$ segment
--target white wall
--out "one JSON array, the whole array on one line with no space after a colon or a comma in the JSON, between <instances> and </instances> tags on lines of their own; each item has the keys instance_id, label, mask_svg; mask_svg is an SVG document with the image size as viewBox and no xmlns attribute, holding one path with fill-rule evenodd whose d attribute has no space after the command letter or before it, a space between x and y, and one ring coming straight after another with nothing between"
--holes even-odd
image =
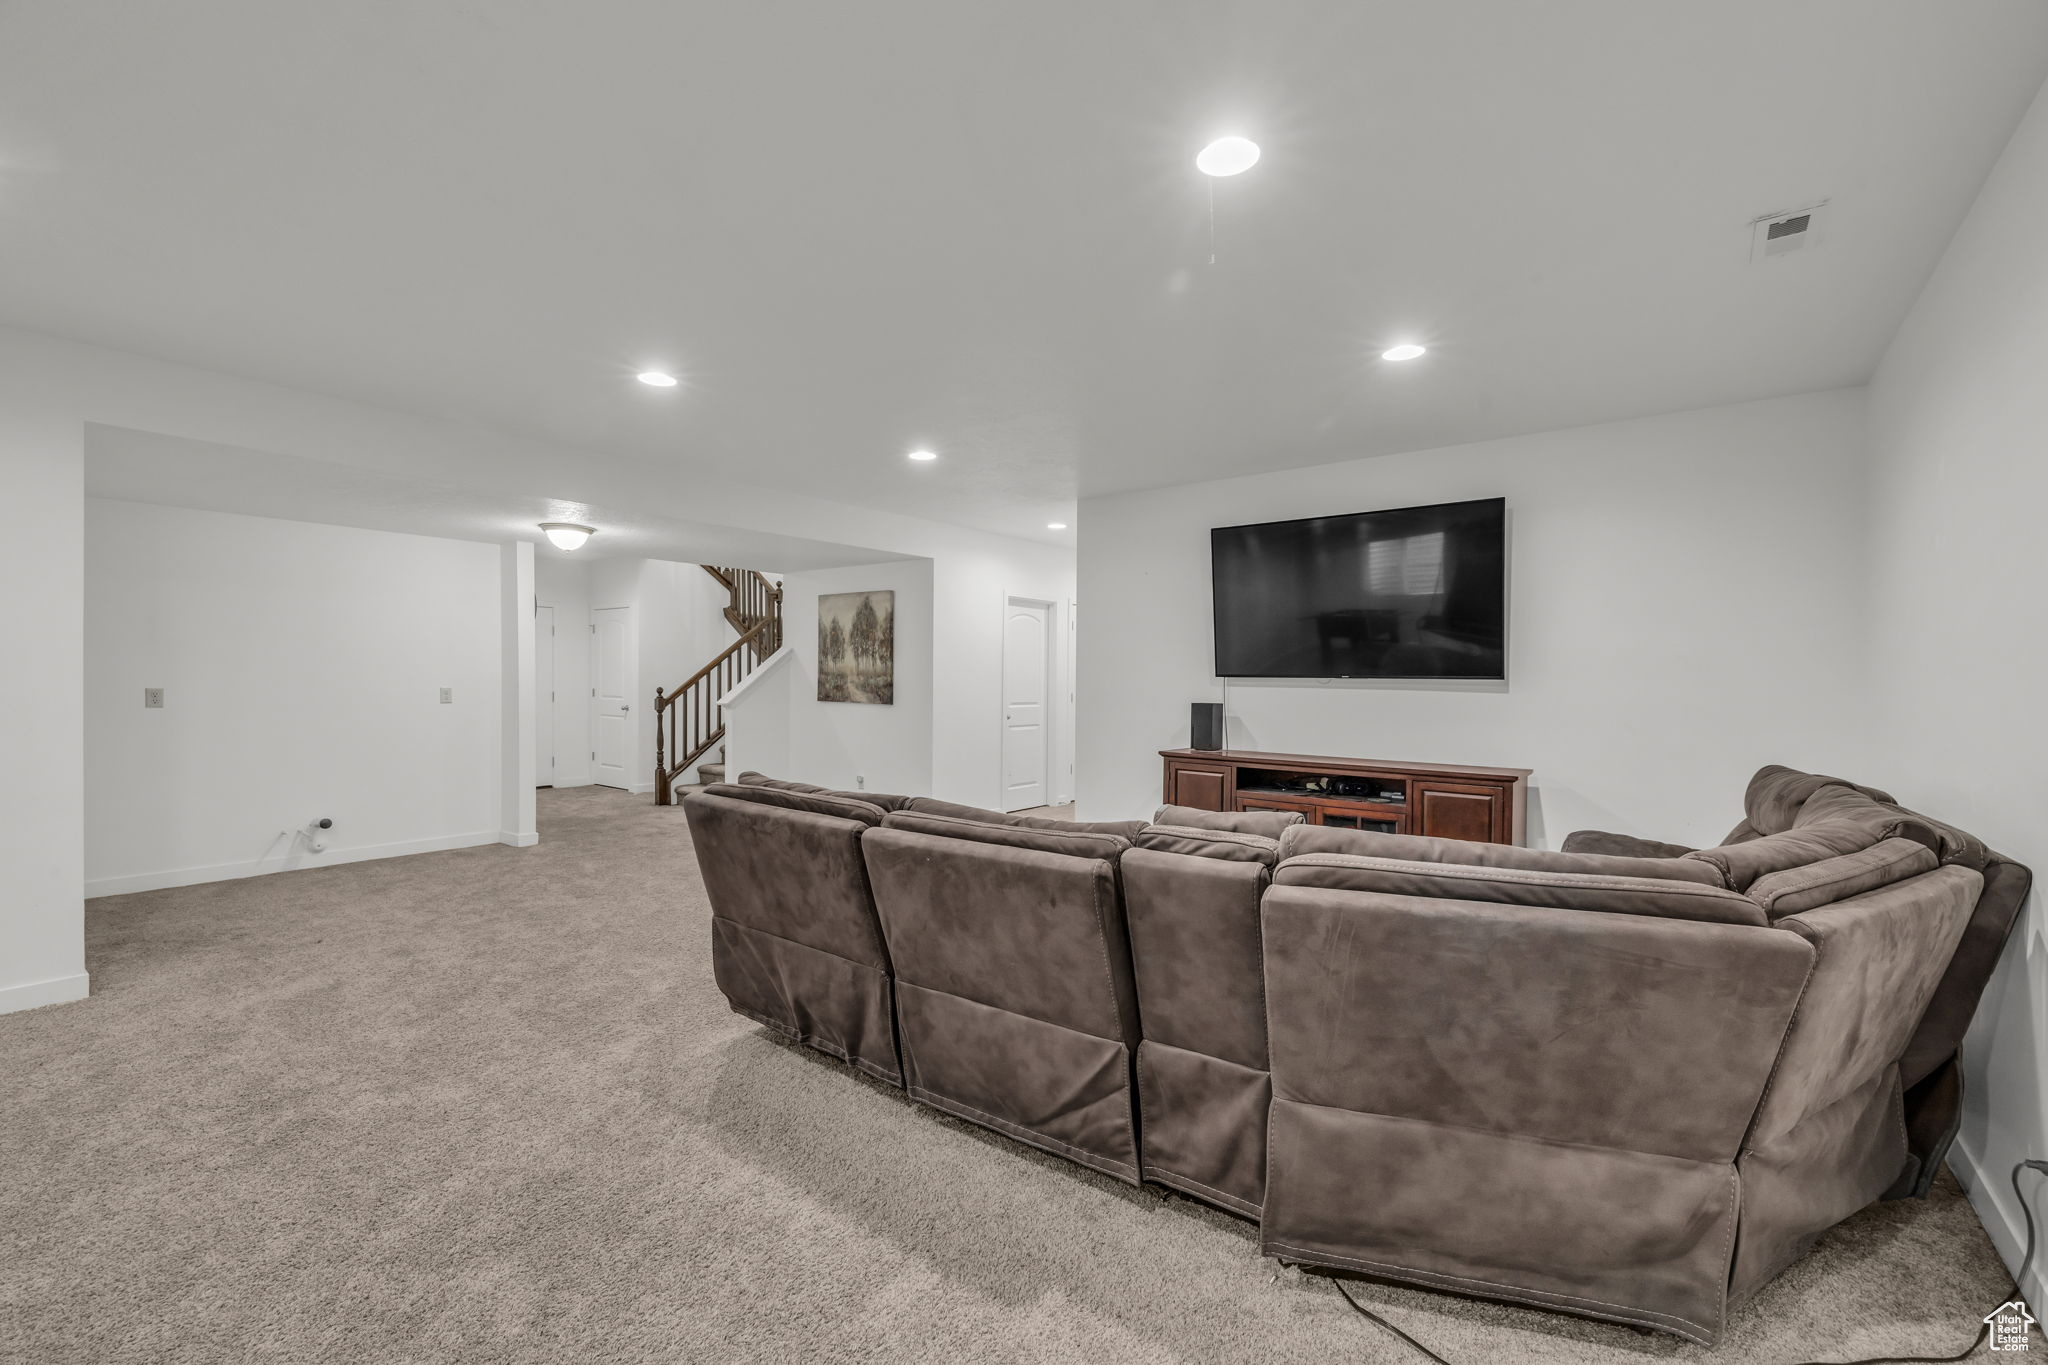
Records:
<instances>
[{"instance_id":1,"label":"white wall","mask_svg":"<svg viewBox=\"0 0 2048 1365\"><path fill-rule=\"evenodd\" d=\"M853 568L791 574L785 584L793 674L752 703L750 725L765 725L770 695L789 707L786 776L849 789L862 777L870 790L929 795L991 809L1002 802L1002 624L1009 596L1054 602L1055 677L1069 676L1068 614L1076 592L1071 559L1062 551L1011 543ZM818 595L871 588L896 590L897 644L896 702L892 707L816 701L816 616ZM1073 706L1063 689L1054 699L1053 800L1071 799L1075 759Z\"/></svg>"},{"instance_id":2,"label":"white wall","mask_svg":"<svg viewBox=\"0 0 2048 1365\"><path fill-rule=\"evenodd\" d=\"M539 842L537 815L537 718L535 628L534 544L521 539L498 544L499 585L498 604L500 691L499 841L515 847L529 847Z\"/></svg>"},{"instance_id":3,"label":"white wall","mask_svg":"<svg viewBox=\"0 0 2048 1365\"><path fill-rule=\"evenodd\" d=\"M1085 501L1081 508L1080 815L1090 819L1144 816L1160 801L1160 749L1187 744L1188 703L1223 696L1213 673L1208 531L1213 526L1505 495L1508 501L1510 628L1508 684L1231 682L1227 712L1231 747L1534 768L1530 842L1552 847L1575 828L1596 827L1694 843L1715 842L1740 818L1743 783L1768 761L1829 770L1840 766L1854 728L1859 594L1861 391L1846 390Z\"/></svg>"},{"instance_id":4,"label":"white wall","mask_svg":"<svg viewBox=\"0 0 2048 1365\"><path fill-rule=\"evenodd\" d=\"M2048 877L2048 720L2040 700L2048 667L2048 558L2041 549L2048 510L2048 96L2036 101L1895 340L1870 388L1872 447L1869 674L1875 692L1868 779L1965 828ZM2006 1173L2021 1157L2048 1157L2048 928L2038 890L2026 907L1965 1044L1966 1098L1963 1125L1952 1161L2009 1264L2017 1264L2022 1228ZM2048 1300L2048 1279L2038 1262L2027 1294L2036 1305ZM2048 1205L2037 1177L2027 1176L2037 1207Z\"/></svg>"},{"instance_id":5,"label":"white wall","mask_svg":"<svg viewBox=\"0 0 2048 1365\"><path fill-rule=\"evenodd\" d=\"M334 862L498 841L501 825L501 550L491 545L93 499L85 502L85 884L89 895L150 889ZM322 815L334 819L326 854L313 855L287 833ZM166 688L164 709L143 708L144 687ZM441 687L453 688L453 704L439 703Z\"/></svg>"},{"instance_id":6,"label":"white wall","mask_svg":"<svg viewBox=\"0 0 2048 1365\"><path fill-rule=\"evenodd\" d=\"M541 784L565 787L591 784L590 675L590 605L589 562L538 556L535 564L536 604L554 608L554 639L536 636L536 649L552 649L555 656L554 716L555 762L551 769L547 755L537 756L537 779ZM548 697L537 697L537 705L550 705Z\"/></svg>"},{"instance_id":7,"label":"white wall","mask_svg":"<svg viewBox=\"0 0 2048 1365\"><path fill-rule=\"evenodd\" d=\"M776 775L840 789L921 795L933 792L933 748L932 563L925 559L790 574L786 577L784 604L789 665L789 770ZM827 594L885 590L895 593L894 703L889 705L818 701L818 597Z\"/></svg>"},{"instance_id":8,"label":"white wall","mask_svg":"<svg viewBox=\"0 0 2048 1365\"><path fill-rule=\"evenodd\" d=\"M1010 595L1060 603L1054 634L1061 643L1054 676L1067 677L1066 605L1076 597L1075 559L1063 551L986 538L983 544L933 556L933 793L944 799L992 809L1002 804L1003 624ZM1072 797L1071 776L1076 766L1073 706L1056 707L1053 774L1058 798ZM1114 620L1123 609L1121 588L1106 584L1096 620Z\"/></svg>"},{"instance_id":9,"label":"white wall","mask_svg":"<svg viewBox=\"0 0 2048 1365\"><path fill-rule=\"evenodd\" d=\"M727 772L731 778L749 770L771 775L787 774L803 770L791 760L793 652L785 648L763 661L761 667L728 692L722 702L727 731L723 745Z\"/></svg>"},{"instance_id":10,"label":"white wall","mask_svg":"<svg viewBox=\"0 0 2048 1365\"><path fill-rule=\"evenodd\" d=\"M0 471L10 505L24 512L0 539L0 579L9 585L12 650L0 673L0 715L9 718L4 734L15 777L0 789L0 1013L78 999L88 994L80 887L83 875L83 429L45 392L47 377L29 368L0 363Z\"/></svg>"}]
</instances>

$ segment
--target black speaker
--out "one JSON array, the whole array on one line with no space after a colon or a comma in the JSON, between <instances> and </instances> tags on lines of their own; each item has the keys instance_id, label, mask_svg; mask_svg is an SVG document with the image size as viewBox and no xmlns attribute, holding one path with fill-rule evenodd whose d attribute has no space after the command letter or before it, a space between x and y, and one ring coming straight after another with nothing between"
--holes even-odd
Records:
<instances>
[{"instance_id":1,"label":"black speaker","mask_svg":"<svg viewBox=\"0 0 2048 1365\"><path fill-rule=\"evenodd\" d=\"M1220 750L1224 747L1223 716L1223 704L1211 702L1196 702L1191 705L1191 732L1190 747L1199 750Z\"/></svg>"}]
</instances>

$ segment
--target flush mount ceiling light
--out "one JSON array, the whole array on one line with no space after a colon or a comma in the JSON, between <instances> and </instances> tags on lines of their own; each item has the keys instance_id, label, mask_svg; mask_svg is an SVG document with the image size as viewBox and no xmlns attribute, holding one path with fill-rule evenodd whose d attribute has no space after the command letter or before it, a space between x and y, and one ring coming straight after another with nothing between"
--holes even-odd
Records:
<instances>
[{"instance_id":1,"label":"flush mount ceiling light","mask_svg":"<svg viewBox=\"0 0 2048 1365\"><path fill-rule=\"evenodd\" d=\"M1068 528L1068 524L1061 522L1051 522L1047 524L1047 529L1056 531L1060 530L1064 530Z\"/></svg>"},{"instance_id":2,"label":"flush mount ceiling light","mask_svg":"<svg viewBox=\"0 0 2048 1365\"><path fill-rule=\"evenodd\" d=\"M1426 348L1420 345L1409 343L1405 343L1392 347L1382 353L1382 359L1396 362L1410 360L1426 354Z\"/></svg>"},{"instance_id":3,"label":"flush mount ceiling light","mask_svg":"<svg viewBox=\"0 0 2048 1365\"><path fill-rule=\"evenodd\" d=\"M907 458L917 462L928 462L938 459L936 453L928 449L918 449L909 452Z\"/></svg>"},{"instance_id":4,"label":"flush mount ceiling light","mask_svg":"<svg viewBox=\"0 0 2048 1365\"><path fill-rule=\"evenodd\" d=\"M594 528L578 524L559 522L539 523L540 528L552 544L563 551L573 551L582 547L594 533Z\"/></svg>"},{"instance_id":5,"label":"flush mount ceiling light","mask_svg":"<svg viewBox=\"0 0 2048 1365\"><path fill-rule=\"evenodd\" d=\"M1260 150L1257 144L1241 136L1228 136L1213 141L1202 149L1194 160L1199 171L1214 177L1225 177L1237 175L1249 169L1259 160Z\"/></svg>"},{"instance_id":6,"label":"flush mount ceiling light","mask_svg":"<svg viewBox=\"0 0 2048 1365\"><path fill-rule=\"evenodd\" d=\"M676 377L665 372L649 370L639 373L636 377L640 383L653 387L662 388L673 388L679 383Z\"/></svg>"}]
</instances>

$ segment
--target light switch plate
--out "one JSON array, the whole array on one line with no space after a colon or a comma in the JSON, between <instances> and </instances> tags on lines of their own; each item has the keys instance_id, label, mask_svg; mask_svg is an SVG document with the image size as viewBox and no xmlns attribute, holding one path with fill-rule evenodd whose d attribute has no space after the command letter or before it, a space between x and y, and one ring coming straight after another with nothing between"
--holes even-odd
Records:
<instances>
[{"instance_id":1,"label":"light switch plate","mask_svg":"<svg viewBox=\"0 0 2048 1365\"><path fill-rule=\"evenodd\" d=\"M164 707L165 688L144 688L144 707L151 709L160 709Z\"/></svg>"},{"instance_id":2,"label":"light switch plate","mask_svg":"<svg viewBox=\"0 0 2048 1365\"><path fill-rule=\"evenodd\" d=\"M439 697L441 704L452 704L452 688L444 687L439 690Z\"/></svg>"}]
</instances>

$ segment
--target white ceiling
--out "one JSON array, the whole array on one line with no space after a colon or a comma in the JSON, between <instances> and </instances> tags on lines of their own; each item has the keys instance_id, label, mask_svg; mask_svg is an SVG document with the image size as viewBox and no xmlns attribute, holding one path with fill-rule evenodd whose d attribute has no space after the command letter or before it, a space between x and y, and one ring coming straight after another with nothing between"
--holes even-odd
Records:
<instances>
[{"instance_id":1,"label":"white ceiling","mask_svg":"<svg viewBox=\"0 0 2048 1365\"><path fill-rule=\"evenodd\" d=\"M491 542L532 540L540 557L579 560L626 557L770 568L777 572L869 564L891 556L866 548L662 517L643 508L560 501L497 481L432 479L94 423L85 432L85 489L86 495L283 519ZM576 522L600 528L580 551L558 551L538 529L539 522L555 520Z\"/></svg>"},{"instance_id":2,"label":"white ceiling","mask_svg":"<svg viewBox=\"0 0 2048 1365\"><path fill-rule=\"evenodd\" d=\"M1037 1L1033 4L467 0L184 0L176 5L0 2L0 322L498 428L626 459L667 461L1044 540L1079 495L1409 449L1864 381L2048 67L2048 6L2037 0L1551 0ZM1766 266L1747 263L1750 218L1830 198L1826 245ZM1191 169L1193 151L1224 130L1258 139L1265 159L1240 179L1211 183ZM648 365L674 366L687 383L664 393L631 382ZM1413 337L1433 350L1405 367L1376 360L1379 349ZM917 443L943 452L934 466L902 460Z\"/></svg>"}]
</instances>

